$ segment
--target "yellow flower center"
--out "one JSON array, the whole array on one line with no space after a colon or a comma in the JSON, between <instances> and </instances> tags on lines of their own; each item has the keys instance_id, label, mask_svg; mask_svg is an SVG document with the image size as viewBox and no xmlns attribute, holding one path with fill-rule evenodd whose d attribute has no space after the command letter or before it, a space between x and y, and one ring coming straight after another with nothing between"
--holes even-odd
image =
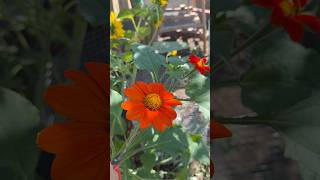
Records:
<instances>
[{"instance_id":1,"label":"yellow flower center","mask_svg":"<svg viewBox=\"0 0 320 180\"><path fill-rule=\"evenodd\" d=\"M177 56L177 50L174 50L170 52L170 55L173 56Z\"/></svg>"},{"instance_id":2,"label":"yellow flower center","mask_svg":"<svg viewBox=\"0 0 320 180\"><path fill-rule=\"evenodd\" d=\"M292 16L297 14L298 8L297 6L296 8L292 0L284 0L280 3L280 7L285 15L286 16Z\"/></svg>"},{"instance_id":3,"label":"yellow flower center","mask_svg":"<svg viewBox=\"0 0 320 180\"><path fill-rule=\"evenodd\" d=\"M168 0L160 0L160 4L162 7L167 6L168 2Z\"/></svg>"},{"instance_id":4,"label":"yellow flower center","mask_svg":"<svg viewBox=\"0 0 320 180\"><path fill-rule=\"evenodd\" d=\"M205 64L203 60L202 59L198 61L197 64L198 66L202 68L203 66L204 68Z\"/></svg>"},{"instance_id":5,"label":"yellow flower center","mask_svg":"<svg viewBox=\"0 0 320 180\"><path fill-rule=\"evenodd\" d=\"M144 103L145 107L149 109L150 110L154 111L159 109L161 107L162 103L161 97L157 94L153 93L149 94L144 98Z\"/></svg>"}]
</instances>

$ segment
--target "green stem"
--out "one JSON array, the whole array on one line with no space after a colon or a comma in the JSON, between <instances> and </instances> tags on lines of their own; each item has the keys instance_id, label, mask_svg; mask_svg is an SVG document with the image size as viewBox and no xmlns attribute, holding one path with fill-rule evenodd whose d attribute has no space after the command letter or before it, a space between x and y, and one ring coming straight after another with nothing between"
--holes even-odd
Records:
<instances>
[{"instance_id":1,"label":"green stem","mask_svg":"<svg viewBox=\"0 0 320 180\"><path fill-rule=\"evenodd\" d=\"M227 81L225 82L221 82L213 83L213 87L216 88L228 87L233 86L240 86L241 84L241 82L239 81Z\"/></svg>"},{"instance_id":2,"label":"green stem","mask_svg":"<svg viewBox=\"0 0 320 180\"><path fill-rule=\"evenodd\" d=\"M134 22L134 19L132 18L133 23L134 23L135 29L134 40L139 41L140 41L139 38L139 32L142 20L142 17L139 17L138 24L137 26Z\"/></svg>"},{"instance_id":3,"label":"green stem","mask_svg":"<svg viewBox=\"0 0 320 180\"><path fill-rule=\"evenodd\" d=\"M229 124L248 125L256 124L271 125L277 125L296 126L301 126L301 123L294 122L284 121L277 119L272 119L271 117L265 118L267 117L261 118L263 117L253 117L235 118L228 118L219 117L215 118L216 121L223 124Z\"/></svg>"},{"instance_id":4,"label":"green stem","mask_svg":"<svg viewBox=\"0 0 320 180\"><path fill-rule=\"evenodd\" d=\"M256 124L267 124L268 122L268 121L260 119L257 117L252 117L236 118L230 118L218 117L214 119L216 120L216 121L223 124L237 124L241 125Z\"/></svg>"},{"instance_id":5,"label":"green stem","mask_svg":"<svg viewBox=\"0 0 320 180\"><path fill-rule=\"evenodd\" d=\"M72 36L73 42L69 48L72 49L68 55L69 55L69 68L73 69L77 69L80 67L81 59L81 54L84 42L84 41L88 26L88 23L82 19L82 17L78 16L80 17L76 17L74 21L74 25L73 38Z\"/></svg>"},{"instance_id":6,"label":"green stem","mask_svg":"<svg viewBox=\"0 0 320 180\"><path fill-rule=\"evenodd\" d=\"M136 69L135 65L133 65L133 71L131 83L135 83L136 78L137 74L137 67Z\"/></svg>"},{"instance_id":7,"label":"green stem","mask_svg":"<svg viewBox=\"0 0 320 180\"><path fill-rule=\"evenodd\" d=\"M174 79L173 77L170 83L169 90L171 93L172 91L173 90L175 85L174 85L176 81L175 77Z\"/></svg>"},{"instance_id":8,"label":"green stem","mask_svg":"<svg viewBox=\"0 0 320 180\"><path fill-rule=\"evenodd\" d=\"M154 41L156 37L158 34L159 28L156 28L154 31L154 32L148 44L150 47L151 45Z\"/></svg>"},{"instance_id":9,"label":"green stem","mask_svg":"<svg viewBox=\"0 0 320 180\"><path fill-rule=\"evenodd\" d=\"M151 72L150 71L153 82L159 82L159 80L156 73L155 72Z\"/></svg>"},{"instance_id":10,"label":"green stem","mask_svg":"<svg viewBox=\"0 0 320 180\"><path fill-rule=\"evenodd\" d=\"M271 24L267 24L254 34L247 40L241 45L232 52L230 56L230 59L239 53L251 46L257 42L261 40L276 30Z\"/></svg>"},{"instance_id":11,"label":"green stem","mask_svg":"<svg viewBox=\"0 0 320 180\"><path fill-rule=\"evenodd\" d=\"M182 79L184 79L188 77L197 70L195 69L192 70L192 71L185 75Z\"/></svg>"},{"instance_id":12,"label":"green stem","mask_svg":"<svg viewBox=\"0 0 320 180\"><path fill-rule=\"evenodd\" d=\"M192 101L192 99L182 99L176 98L177 100L182 101Z\"/></svg>"},{"instance_id":13,"label":"green stem","mask_svg":"<svg viewBox=\"0 0 320 180\"><path fill-rule=\"evenodd\" d=\"M114 157L112 159L116 161L115 163L119 164L123 159L124 157L129 151L132 147L133 143L134 145L134 140L138 135L140 131L138 130L140 129L139 126L135 126L135 127L131 132L129 137L122 147L121 148L118 154Z\"/></svg>"},{"instance_id":14,"label":"green stem","mask_svg":"<svg viewBox=\"0 0 320 180\"><path fill-rule=\"evenodd\" d=\"M130 154L128 153L129 155L123 157L119 163L120 164L126 160L133 156L141 151L144 151L149 149L154 148L158 146L163 144L167 144L168 142L168 144L174 140L169 140L167 141L166 141L156 144L151 145L144 147L139 148L134 151Z\"/></svg>"},{"instance_id":15,"label":"green stem","mask_svg":"<svg viewBox=\"0 0 320 180\"><path fill-rule=\"evenodd\" d=\"M157 27L156 27L154 31L152 32L154 32L148 44L150 47L152 43L153 43L159 32L159 27L161 26ZM156 7L158 22L160 20L159 11L158 7L157 9Z\"/></svg>"},{"instance_id":16,"label":"green stem","mask_svg":"<svg viewBox=\"0 0 320 180\"><path fill-rule=\"evenodd\" d=\"M130 18L132 22L136 32L137 32L138 29L134 19L132 16L131 18Z\"/></svg>"}]
</instances>

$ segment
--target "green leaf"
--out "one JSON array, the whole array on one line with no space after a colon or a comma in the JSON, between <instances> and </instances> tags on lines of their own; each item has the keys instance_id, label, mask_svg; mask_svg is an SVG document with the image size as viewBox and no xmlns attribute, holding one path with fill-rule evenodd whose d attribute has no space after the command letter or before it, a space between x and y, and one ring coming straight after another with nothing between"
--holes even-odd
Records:
<instances>
[{"instance_id":1,"label":"green leaf","mask_svg":"<svg viewBox=\"0 0 320 180\"><path fill-rule=\"evenodd\" d=\"M145 151L140 157L141 161L143 166L137 168L137 166L135 162L131 159L128 159L123 162L120 166L122 175L122 179L127 180L132 180L151 179L160 179L160 176L153 170L152 169L155 163L155 154L148 150L149 151Z\"/></svg>"},{"instance_id":2,"label":"green leaf","mask_svg":"<svg viewBox=\"0 0 320 180\"><path fill-rule=\"evenodd\" d=\"M198 103L200 112L202 112L202 113L205 118L205 119L209 121L210 117L210 80L208 77L204 76L197 72L196 71L197 74L193 76L192 77L190 82L187 86L186 89L186 93L191 99L197 103Z\"/></svg>"},{"instance_id":3,"label":"green leaf","mask_svg":"<svg viewBox=\"0 0 320 180\"><path fill-rule=\"evenodd\" d=\"M179 51L180 50L187 49L188 47L189 46L185 43L181 43L174 41L163 41L159 42L155 42L152 44L152 48L156 51L161 54L163 53L167 53L172 51L175 50Z\"/></svg>"},{"instance_id":4,"label":"green leaf","mask_svg":"<svg viewBox=\"0 0 320 180\"><path fill-rule=\"evenodd\" d=\"M132 47L132 48L134 52L134 60L135 64L138 69L143 69L148 70L151 72L159 73L158 72L158 71L161 65L163 65L165 61L165 59L164 57L160 55L155 53L153 49L152 50L149 46L138 44L137 44Z\"/></svg>"},{"instance_id":5,"label":"green leaf","mask_svg":"<svg viewBox=\"0 0 320 180\"><path fill-rule=\"evenodd\" d=\"M188 139L187 134L183 131L181 127L175 126L173 127L167 128L164 132L158 133L154 136L156 140L152 141L154 142L149 143L149 145L154 146L156 150L170 154L173 158L178 156L179 154L183 154L184 152L188 152Z\"/></svg>"},{"instance_id":6,"label":"green leaf","mask_svg":"<svg viewBox=\"0 0 320 180\"><path fill-rule=\"evenodd\" d=\"M299 165L300 173L304 180L320 180L320 155L316 153L312 152L301 145L292 140L284 135L285 140L286 144L285 152L285 156L293 159L298 161Z\"/></svg>"},{"instance_id":7,"label":"green leaf","mask_svg":"<svg viewBox=\"0 0 320 180\"><path fill-rule=\"evenodd\" d=\"M151 31L150 27L146 26L141 26L138 30L140 39L142 39L149 35Z\"/></svg>"},{"instance_id":8,"label":"green leaf","mask_svg":"<svg viewBox=\"0 0 320 180\"><path fill-rule=\"evenodd\" d=\"M131 62L133 59L133 53L130 51L126 52L123 54L123 60L126 62Z\"/></svg>"},{"instance_id":9,"label":"green leaf","mask_svg":"<svg viewBox=\"0 0 320 180\"><path fill-rule=\"evenodd\" d=\"M150 170L151 170L156 163L156 155L150 151L145 151L140 157L140 159L142 163L144 168Z\"/></svg>"},{"instance_id":10,"label":"green leaf","mask_svg":"<svg viewBox=\"0 0 320 180\"><path fill-rule=\"evenodd\" d=\"M314 179L316 180L320 178L320 155L320 142L314 139L319 136L320 128L320 92L316 89L320 84L320 73L317 69L320 64L318 60L320 56L317 52L305 48L300 45L293 42L287 38L281 37L277 37L279 38L266 40L255 47L253 51L253 56L255 63L254 67L245 75L241 81L243 103L255 111L260 115L266 115L264 120L280 132L286 141L286 155L299 161L300 170L305 180Z\"/></svg>"},{"instance_id":11,"label":"green leaf","mask_svg":"<svg viewBox=\"0 0 320 180\"><path fill-rule=\"evenodd\" d=\"M132 9L135 15L138 16L145 18L148 14L150 9L149 8L151 7L145 6L144 8L142 7L135 7Z\"/></svg>"},{"instance_id":12,"label":"green leaf","mask_svg":"<svg viewBox=\"0 0 320 180\"><path fill-rule=\"evenodd\" d=\"M186 63L187 62L183 59L179 57L168 57L168 61L170 64L177 65L181 65Z\"/></svg>"},{"instance_id":13,"label":"green leaf","mask_svg":"<svg viewBox=\"0 0 320 180\"><path fill-rule=\"evenodd\" d=\"M196 160L206 165L208 165L210 164L209 151L209 147L201 138L199 142L195 142L193 139L193 137L189 135L188 139L189 143L189 147L191 156L190 161L191 163L194 160Z\"/></svg>"},{"instance_id":14,"label":"green leaf","mask_svg":"<svg viewBox=\"0 0 320 180\"><path fill-rule=\"evenodd\" d=\"M110 124L112 130L113 128L113 134L122 134L124 133L126 128L126 124L124 120L121 116L122 112L121 103L123 102L123 98L122 97L117 91L110 89Z\"/></svg>"},{"instance_id":15,"label":"green leaf","mask_svg":"<svg viewBox=\"0 0 320 180\"><path fill-rule=\"evenodd\" d=\"M211 3L212 8L213 6L213 13L215 13L215 14L221 11L224 11L231 10L235 9L241 5L242 1L243 0L230 0L226 1L220 0L213 0Z\"/></svg>"},{"instance_id":16,"label":"green leaf","mask_svg":"<svg viewBox=\"0 0 320 180\"><path fill-rule=\"evenodd\" d=\"M176 179L179 180L184 180L189 178L189 170L187 167L178 172Z\"/></svg>"},{"instance_id":17,"label":"green leaf","mask_svg":"<svg viewBox=\"0 0 320 180\"><path fill-rule=\"evenodd\" d=\"M110 89L110 112L111 116L115 117L116 118L120 116L122 112L121 105L122 101L123 103L123 99L121 95L121 93L120 95L117 91Z\"/></svg>"},{"instance_id":18,"label":"green leaf","mask_svg":"<svg viewBox=\"0 0 320 180\"><path fill-rule=\"evenodd\" d=\"M107 10L109 1L101 0L79 0L79 7L81 15L89 22L94 25L99 25L108 23L107 22L108 14Z\"/></svg>"},{"instance_id":19,"label":"green leaf","mask_svg":"<svg viewBox=\"0 0 320 180\"><path fill-rule=\"evenodd\" d=\"M199 143L201 141L202 137L202 135L200 134L190 134L190 135L192 142Z\"/></svg>"},{"instance_id":20,"label":"green leaf","mask_svg":"<svg viewBox=\"0 0 320 180\"><path fill-rule=\"evenodd\" d=\"M146 178L155 179L159 179L160 177L153 169L153 168L156 164L156 154L150 151L144 151L144 152L140 157L140 159L142 163L142 167L140 168L139 169L137 174L143 178L148 179Z\"/></svg>"},{"instance_id":21,"label":"green leaf","mask_svg":"<svg viewBox=\"0 0 320 180\"><path fill-rule=\"evenodd\" d=\"M276 116L274 120L271 123L276 129L280 131L281 135L285 138L286 142L286 155L294 159L298 160L301 172L305 180L313 179L317 180L320 179L320 142L316 138L320 136L320 95L320 91L316 91L310 98L300 102L294 106Z\"/></svg>"},{"instance_id":22,"label":"green leaf","mask_svg":"<svg viewBox=\"0 0 320 180\"><path fill-rule=\"evenodd\" d=\"M214 51L217 56L222 56L226 57L230 54L233 47L234 33L233 31L216 31L218 32L214 32L214 36L213 39L215 46Z\"/></svg>"},{"instance_id":23,"label":"green leaf","mask_svg":"<svg viewBox=\"0 0 320 180\"><path fill-rule=\"evenodd\" d=\"M124 19L130 19L134 18L134 15L135 17L134 11L133 11L129 9L122 9L119 13L117 17L118 17L118 18L123 20Z\"/></svg>"},{"instance_id":24,"label":"green leaf","mask_svg":"<svg viewBox=\"0 0 320 180\"><path fill-rule=\"evenodd\" d=\"M39 131L40 119L38 110L27 100L18 94L10 90L4 88L0 88L0 158L0 169L1 179L11 179L15 180L26 179L35 179L35 170L38 159L39 152L36 145L36 136Z\"/></svg>"},{"instance_id":25,"label":"green leaf","mask_svg":"<svg viewBox=\"0 0 320 180\"><path fill-rule=\"evenodd\" d=\"M269 39L259 43L253 50L253 59L255 63L251 69L244 75L240 83L242 90L242 100L244 105L252 109L259 114L271 114L279 112L304 99L311 95L311 88L306 85L307 81L303 80L309 78L307 77L302 78L302 76L305 71L306 63L311 56L312 52L298 44L293 42L287 38L281 37L273 39Z\"/></svg>"}]
</instances>

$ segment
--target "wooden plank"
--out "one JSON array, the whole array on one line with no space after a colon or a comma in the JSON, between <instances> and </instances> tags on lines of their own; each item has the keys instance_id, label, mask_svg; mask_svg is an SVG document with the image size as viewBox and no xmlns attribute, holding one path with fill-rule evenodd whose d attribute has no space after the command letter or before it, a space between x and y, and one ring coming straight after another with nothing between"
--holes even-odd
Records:
<instances>
[{"instance_id":1,"label":"wooden plank","mask_svg":"<svg viewBox=\"0 0 320 180\"><path fill-rule=\"evenodd\" d=\"M203 32L203 36L202 36L204 44L204 53L205 55L209 54L207 52L207 39L206 35L207 33L206 20L206 16L205 11L206 3L205 5L206 1L204 0L202 0L202 18Z\"/></svg>"},{"instance_id":2,"label":"wooden plank","mask_svg":"<svg viewBox=\"0 0 320 180\"><path fill-rule=\"evenodd\" d=\"M120 11L122 9L131 9L132 8L131 3L131 1L129 0L118 0L119 4Z\"/></svg>"},{"instance_id":3,"label":"wooden plank","mask_svg":"<svg viewBox=\"0 0 320 180\"><path fill-rule=\"evenodd\" d=\"M199 23L200 24L191 23L187 23L189 24L184 24L176 26L162 26L160 29L160 33L163 33L175 31L178 29L182 29L195 28L202 28L203 26L203 25Z\"/></svg>"},{"instance_id":4,"label":"wooden plank","mask_svg":"<svg viewBox=\"0 0 320 180\"><path fill-rule=\"evenodd\" d=\"M118 14L120 10L119 1L117 0L112 0L112 7L111 5L113 12L114 10L115 14Z\"/></svg>"}]
</instances>

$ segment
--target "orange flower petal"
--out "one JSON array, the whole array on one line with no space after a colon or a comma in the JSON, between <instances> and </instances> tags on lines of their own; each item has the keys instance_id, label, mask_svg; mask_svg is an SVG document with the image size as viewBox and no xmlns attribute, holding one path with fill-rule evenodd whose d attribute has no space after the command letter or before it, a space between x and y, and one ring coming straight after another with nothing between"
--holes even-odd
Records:
<instances>
[{"instance_id":1,"label":"orange flower petal","mask_svg":"<svg viewBox=\"0 0 320 180\"><path fill-rule=\"evenodd\" d=\"M136 120L140 119L142 111L143 111L143 109L137 108L138 109L133 109L126 112L126 118L129 120Z\"/></svg>"},{"instance_id":2,"label":"orange flower petal","mask_svg":"<svg viewBox=\"0 0 320 180\"><path fill-rule=\"evenodd\" d=\"M148 86L150 93L155 93L160 94L160 92L165 91L165 88L163 84L159 83L150 83Z\"/></svg>"},{"instance_id":3,"label":"orange flower petal","mask_svg":"<svg viewBox=\"0 0 320 180\"><path fill-rule=\"evenodd\" d=\"M169 118L167 119L174 120L177 116L177 115L176 111L169 106L162 106L159 111L160 111L160 114L162 114L167 117Z\"/></svg>"},{"instance_id":4,"label":"orange flower petal","mask_svg":"<svg viewBox=\"0 0 320 180\"><path fill-rule=\"evenodd\" d=\"M137 82L131 86L142 91L144 95L146 95L150 93L148 86L145 82L139 81Z\"/></svg>"},{"instance_id":5,"label":"orange flower petal","mask_svg":"<svg viewBox=\"0 0 320 180\"><path fill-rule=\"evenodd\" d=\"M90 62L85 64L86 69L87 69L92 77L99 85L105 92L107 88L108 89L110 89L106 87L109 86L109 76L108 78L109 71L109 66L107 64L103 63Z\"/></svg>"},{"instance_id":6,"label":"orange flower petal","mask_svg":"<svg viewBox=\"0 0 320 180\"><path fill-rule=\"evenodd\" d=\"M159 115L159 112L158 111L154 111L146 110L146 115L148 119L151 123L153 123Z\"/></svg>"},{"instance_id":7,"label":"orange flower petal","mask_svg":"<svg viewBox=\"0 0 320 180\"><path fill-rule=\"evenodd\" d=\"M204 65L205 64L207 63L207 59L205 57L201 59Z\"/></svg>"},{"instance_id":8,"label":"orange flower petal","mask_svg":"<svg viewBox=\"0 0 320 180\"><path fill-rule=\"evenodd\" d=\"M139 108L144 109L145 107L143 106L145 105L140 102L136 101L131 101L130 100L123 102L121 105L122 109L127 110L133 110L137 108Z\"/></svg>"},{"instance_id":9,"label":"orange flower petal","mask_svg":"<svg viewBox=\"0 0 320 180\"><path fill-rule=\"evenodd\" d=\"M45 93L44 98L50 107L60 114L65 116L75 121L90 122L105 122L107 119L107 112L106 105L101 104L95 95L87 91L75 86L65 85L57 85L48 88L47 92Z\"/></svg>"},{"instance_id":10,"label":"orange flower petal","mask_svg":"<svg viewBox=\"0 0 320 180\"><path fill-rule=\"evenodd\" d=\"M124 90L124 94L129 97L130 100L137 101L143 101L145 96L141 91L136 88L127 88Z\"/></svg>"},{"instance_id":11,"label":"orange flower petal","mask_svg":"<svg viewBox=\"0 0 320 180\"><path fill-rule=\"evenodd\" d=\"M170 100L165 100L164 103L165 105L172 106L182 105L182 104L179 100L173 99L168 99Z\"/></svg>"},{"instance_id":12,"label":"orange flower petal","mask_svg":"<svg viewBox=\"0 0 320 180\"><path fill-rule=\"evenodd\" d=\"M199 63L197 62L200 61L200 58L192 54L189 56L189 62L193 64Z\"/></svg>"},{"instance_id":13,"label":"orange flower petal","mask_svg":"<svg viewBox=\"0 0 320 180\"><path fill-rule=\"evenodd\" d=\"M161 98L165 101L166 100L174 99L174 95L171 93L167 91L162 91L160 94Z\"/></svg>"},{"instance_id":14,"label":"orange flower petal","mask_svg":"<svg viewBox=\"0 0 320 180\"><path fill-rule=\"evenodd\" d=\"M205 66L202 68L206 71L211 71L211 70L210 66Z\"/></svg>"},{"instance_id":15,"label":"orange flower petal","mask_svg":"<svg viewBox=\"0 0 320 180\"><path fill-rule=\"evenodd\" d=\"M211 178L214 174L214 165L211 159L210 162L210 176Z\"/></svg>"},{"instance_id":16,"label":"orange flower petal","mask_svg":"<svg viewBox=\"0 0 320 180\"><path fill-rule=\"evenodd\" d=\"M173 119L171 119L167 116L163 114L159 113L159 117L156 119L160 120L158 121L166 125L167 126L172 126L173 124Z\"/></svg>"},{"instance_id":17,"label":"orange flower petal","mask_svg":"<svg viewBox=\"0 0 320 180\"><path fill-rule=\"evenodd\" d=\"M70 151L77 151L89 145L93 147L92 145L96 145L98 149L102 144L104 145L108 142L106 129L103 124L94 124L71 122L73 123L63 123L51 125L50 127L44 129L38 134L37 143L40 148L48 152L55 153L62 153Z\"/></svg>"},{"instance_id":18,"label":"orange flower petal","mask_svg":"<svg viewBox=\"0 0 320 180\"><path fill-rule=\"evenodd\" d=\"M84 73L80 71L70 70L64 72L65 76L65 77L70 79L74 81L76 85L82 87L83 89L87 89L93 92L97 97L97 99L102 101L102 104L105 104L106 98L105 92L101 90L97 83L91 79L91 77Z\"/></svg>"},{"instance_id":19,"label":"orange flower petal","mask_svg":"<svg viewBox=\"0 0 320 180\"><path fill-rule=\"evenodd\" d=\"M147 117L146 113L146 109L141 115L140 124L140 128L144 129L149 127L151 124Z\"/></svg>"},{"instance_id":20,"label":"orange flower petal","mask_svg":"<svg viewBox=\"0 0 320 180\"><path fill-rule=\"evenodd\" d=\"M212 139L228 137L232 136L231 130L230 132L226 127L225 127L221 124L214 121L210 123L210 138Z\"/></svg>"},{"instance_id":21,"label":"orange flower petal","mask_svg":"<svg viewBox=\"0 0 320 180\"><path fill-rule=\"evenodd\" d=\"M107 176L107 168L108 164L107 155L107 147L104 143L105 149L98 149L94 146L85 146L81 148L81 150L63 153L64 154L58 154L53 162L51 172L52 179L65 180L69 180L73 179L78 180L90 180L88 179L104 180L108 179Z\"/></svg>"},{"instance_id":22,"label":"orange flower petal","mask_svg":"<svg viewBox=\"0 0 320 180\"><path fill-rule=\"evenodd\" d=\"M167 125L160 121L162 120L159 119L157 119L153 122L152 123L155 129L161 132L163 132L166 128Z\"/></svg>"}]
</instances>

